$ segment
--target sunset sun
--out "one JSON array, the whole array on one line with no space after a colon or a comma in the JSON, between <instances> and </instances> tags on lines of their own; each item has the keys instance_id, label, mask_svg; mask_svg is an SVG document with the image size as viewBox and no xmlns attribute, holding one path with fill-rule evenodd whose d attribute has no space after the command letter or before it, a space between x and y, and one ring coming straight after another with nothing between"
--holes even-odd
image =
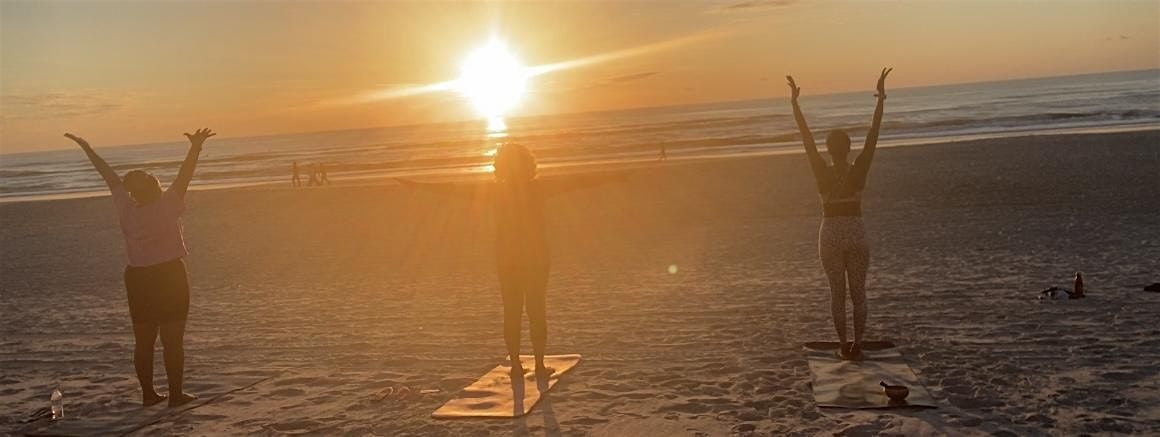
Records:
<instances>
[{"instance_id":1,"label":"sunset sun","mask_svg":"<svg viewBox=\"0 0 1160 437\"><path fill-rule=\"evenodd\" d=\"M529 71L519 60L502 42L494 39L472 52L462 63L460 76L456 82L456 89L470 100L480 114L488 119L490 131L504 130L503 116L518 105L525 93Z\"/></svg>"}]
</instances>

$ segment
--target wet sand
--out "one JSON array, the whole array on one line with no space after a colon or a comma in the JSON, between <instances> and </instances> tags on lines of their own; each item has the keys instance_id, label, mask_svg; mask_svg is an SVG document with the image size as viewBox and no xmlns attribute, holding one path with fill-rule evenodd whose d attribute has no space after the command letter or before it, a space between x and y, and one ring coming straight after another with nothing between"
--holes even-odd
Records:
<instances>
[{"instance_id":1,"label":"wet sand","mask_svg":"<svg viewBox=\"0 0 1160 437\"><path fill-rule=\"evenodd\" d=\"M690 435L847 433L1061 435L1088 433L1160 434L1160 327L1160 294L1141 292L1144 285L1160 281L1160 131L1108 134L1021 137L880 150L872 170L864 207L871 246L869 337L893 340L940 405L936 410L847 411L816 408L801 342L835 339L828 313L829 293L815 251L820 206L802 155L670 163L618 172L616 182L550 200L549 227L554 262L549 293L550 353L582 353L585 358L532 414L521 420L434 420L429 413L503 359L499 297L494 272L490 210L479 203L446 199L391 184L308 189L254 188L191 192L185 222L194 293L187 339L187 385L204 393L220 393L255 380L259 383L136 432L196 435L294 433L406 435ZM104 197L0 205L0 431L17 430L61 382L71 420L130 421L164 410L127 408L140 398L131 363L132 340L122 282L123 245L110 200ZM1069 285L1073 272L1083 271L1091 297L1083 301L1039 302L1035 292L1052 285ZM164 388L158 352L158 383Z\"/></svg>"}]
</instances>

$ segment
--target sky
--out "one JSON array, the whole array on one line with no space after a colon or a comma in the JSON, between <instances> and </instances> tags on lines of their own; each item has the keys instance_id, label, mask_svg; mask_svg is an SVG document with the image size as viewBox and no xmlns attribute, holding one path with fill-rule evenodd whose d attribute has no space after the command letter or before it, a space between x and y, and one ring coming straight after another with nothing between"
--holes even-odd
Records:
<instances>
[{"instance_id":1,"label":"sky","mask_svg":"<svg viewBox=\"0 0 1160 437\"><path fill-rule=\"evenodd\" d=\"M1053 1L913 2L753 0L704 2L281 2L193 1L128 2L0 0L0 153L70 148L63 132L79 133L98 146L182 140L181 133L208 126L229 137L377 127L482 118L461 95L452 91L399 93L457 78L463 58L493 37L503 41L525 65L570 65L529 79L525 96L511 116L567 113L786 96L783 75L794 74L807 95L872 89L881 66L893 66L890 88L1114 71L1160 68L1160 1ZM384 100L367 96L402 95Z\"/></svg>"}]
</instances>

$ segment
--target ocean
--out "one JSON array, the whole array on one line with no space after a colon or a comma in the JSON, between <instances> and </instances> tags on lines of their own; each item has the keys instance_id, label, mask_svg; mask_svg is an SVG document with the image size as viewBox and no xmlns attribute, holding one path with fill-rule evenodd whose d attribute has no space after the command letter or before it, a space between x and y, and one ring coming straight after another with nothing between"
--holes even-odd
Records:
<instances>
[{"instance_id":1,"label":"ocean","mask_svg":"<svg viewBox=\"0 0 1160 437\"><path fill-rule=\"evenodd\" d=\"M335 183L390 177L488 171L497 142L515 141L532 147L543 167L657 160L662 146L671 160L798 152L800 143L787 98L779 98L508 119L506 133L488 133L480 121L237 138L213 138L205 149L193 184L196 189L257 184L289 184L292 164L323 163ZM885 147L984 136L1007 136L1064 131L1160 128L1160 69L1072 76L891 89L879 143ZM79 149L0 155L0 202L95 195L105 192L103 183ZM846 128L857 148L868 128L874 107L873 90L801 97L801 104L819 143L829 129ZM184 141L112 147L98 146L98 152L120 172L146 168L166 183L173 178L188 147Z\"/></svg>"}]
</instances>

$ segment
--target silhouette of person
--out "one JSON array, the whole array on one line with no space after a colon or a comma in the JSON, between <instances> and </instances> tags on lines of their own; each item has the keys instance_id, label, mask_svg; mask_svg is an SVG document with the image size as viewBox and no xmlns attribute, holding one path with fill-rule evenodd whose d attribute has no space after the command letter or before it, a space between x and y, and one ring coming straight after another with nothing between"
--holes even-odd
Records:
<instances>
[{"instance_id":1,"label":"silhouette of person","mask_svg":"<svg viewBox=\"0 0 1160 437\"><path fill-rule=\"evenodd\" d=\"M318 178L318 168L317 164L310 165L310 173L308 181L306 186L311 186L320 185L320 182Z\"/></svg>"},{"instance_id":2,"label":"silhouette of person","mask_svg":"<svg viewBox=\"0 0 1160 437\"><path fill-rule=\"evenodd\" d=\"M109 188L117 210L127 249L128 265L123 273L135 338L134 365L143 395L143 406L149 406L167 399L170 407L181 405L193 401L197 397L183 392L184 360L183 338L189 308L190 288L184 258L187 254L180 217L185 209L184 196L192 179L204 141L215 134L209 129L199 129L193 134L185 133L190 142L190 148L174 182L164 192L155 176L141 170L128 171L122 179L92 148L83 138L70 134L64 134L82 148ZM169 383L169 396L158 395L153 385L153 356L155 341L159 334L164 350L164 364Z\"/></svg>"},{"instance_id":3,"label":"silhouette of person","mask_svg":"<svg viewBox=\"0 0 1160 437\"><path fill-rule=\"evenodd\" d=\"M328 179L328 175L325 164L318 164L319 180L319 186L324 184L329 185L331 180Z\"/></svg>"},{"instance_id":4,"label":"silhouette of person","mask_svg":"<svg viewBox=\"0 0 1160 437\"><path fill-rule=\"evenodd\" d=\"M659 161L663 161L667 160L667 146L663 144L660 147L660 152Z\"/></svg>"},{"instance_id":5,"label":"silhouette of person","mask_svg":"<svg viewBox=\"0 0 1160 437\"><path fill-rule=\"evenodd\" d=\"M298 162L294 160L292 168L292 186L296 188L301 186L302 184L300 177L300 172Z\"/></svg>"},{"instance_id":6,"label":"silhouette of person","mask_svg":"<svg viewBox=\"0 0 1160 437\"><path fill-rule=\"evenodd\" d=\"M825 142L833 164L829 166L817 150L798 101L800 90L791 76L786 76L792 93L791 100L795 118L811 168L814 174L823 205L823 218L819 233L819 256L831 290L831 316L841 344L841 356L847 359L860 359L867 315L865 283L869 260L869 252L862 219L861 198L878 138L886 96L885 81L892 69L883 68L877 83L877 103L871 127L866 136L864 148L852 166L847 161L850 149L850 137L840 129L830 131ZM847 343L845 305L847 286L853 306L854 342Z\"/></svg>"},{"instance_id":7,"label":"silhouette of person","mask_svg":"<svg viewBox=\"0 0 1160 437\"><path fill-rule=\"evenodd\" d=\"M548 376L555 371L544 364L547 336L546 294L550 269L550 260L545 219L545 201L550 197L578 189L620 180L606 175L602 178L575 176L565 179L548 182L537 177L537 162L532 152L523 145L509 143L500 147L494 159L494 182L485 184L442 184L420 183L403 179L396 180L411 187L443 194L450 194L468 198L482 195L493 208L496 230L496 264L504 311L503 332L513 375L524 374L519 358L521 345L520 321L525 308L528 316L537 376Z\"/></svg>"}]
</instances>

